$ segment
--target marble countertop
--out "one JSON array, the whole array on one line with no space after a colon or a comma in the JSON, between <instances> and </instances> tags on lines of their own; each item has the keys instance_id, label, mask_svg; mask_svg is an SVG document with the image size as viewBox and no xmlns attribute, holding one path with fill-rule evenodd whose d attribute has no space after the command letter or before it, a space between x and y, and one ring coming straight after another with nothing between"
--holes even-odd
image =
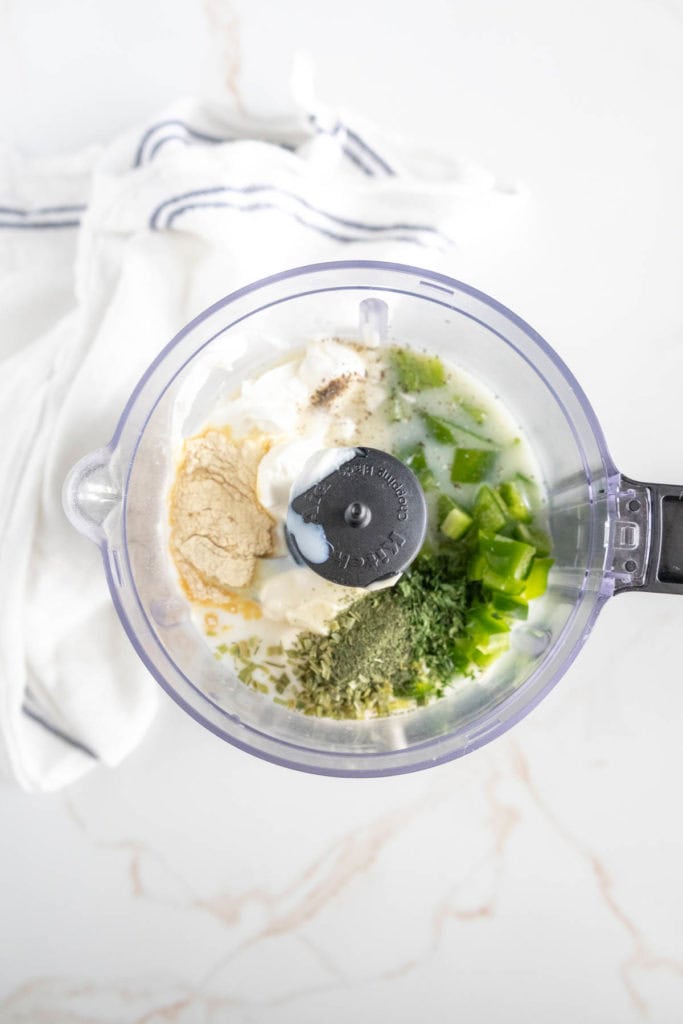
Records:
<instances>
[{"instance_id":1,"label":"marble countertop","mask_svg":"<svg viewBox=\"0 0 683 1024\"><path fill-rule=\"evenodd\" d=\"M167 699L144 745L116 771L97 770L63 794L39 797L0 787L3 947L0 956L1 1024L162 1024L296 1024L395 1021L621 1024L677 1024L683 1017L683 819L678 788L683 774L683 691L679 651L683 602L672 597L628 595L609 602L578 661L542 705L505 737L458 762L417 775L374 781L333 780L291 772L251 758L206 733ZM440 140L529 190L528 221L516 259L492 260L473 282L523 315L553 344L580 379L600 418L617 464L634 478L683 481L679 420L683 350L683 136L679 130L683 82L683 3L679 0L584 0L563 4L423 0L419 7L382 0L335 5L267 0L170 0L165 4L5 1L0 6L0 124L10 145L38 154L67 151L108 137L181 95L228 86L245 106L267 102L270 77L300 48L312 53L322 98L417 137Z\"/></svg>"}]
</instances>

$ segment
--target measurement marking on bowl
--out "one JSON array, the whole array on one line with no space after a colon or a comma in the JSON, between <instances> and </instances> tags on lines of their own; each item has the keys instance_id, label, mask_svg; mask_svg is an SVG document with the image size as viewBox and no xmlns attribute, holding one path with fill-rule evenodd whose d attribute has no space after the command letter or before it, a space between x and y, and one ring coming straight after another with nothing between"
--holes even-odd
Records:
<instances>
[{"instance_id":1,"label":"measurement marking on bowl","mask_svg":"<svg viewBox=\"0 0 683 1024\"><path fill-rule=\"evenodd\" d=\"M418 284L441 291L452 296L455 294L453 289L448 288L430 281L420 280Z\"/></svg>"},{"instance_id":2,"label":"measurement marking on bowl","mask_svg":"<svg viewBox=\"0 0 683 1024\"><path fill-rule=\"evenodd\" d=\"M113 548L112 553L112 561L114 568L117 581L120 587L123 587L123 581L119 559L118 550Z\"/></svg>"}]
</instances>

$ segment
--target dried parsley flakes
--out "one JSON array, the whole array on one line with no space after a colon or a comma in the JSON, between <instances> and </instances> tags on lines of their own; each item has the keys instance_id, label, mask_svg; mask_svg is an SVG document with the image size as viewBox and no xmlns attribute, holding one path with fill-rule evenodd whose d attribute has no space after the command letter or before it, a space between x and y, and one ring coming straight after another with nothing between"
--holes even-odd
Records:
<instances>
[{"instance_id":1,"label":"dried parsley flakes","mask_svg":"<svg viewBox=\"0 0 683 1024\"><path fill-rule=\"evenodd\" d=\"M304 631L286 654L300 685L293 701L297 709L311 715L339 718L360 718L369 713L387 715L395 698L409 698L423 704L431 697L440 695L454 673L453 644L463 629L467 584L461 555L454 552L442 552L420 557L394 587L374 593L362 598L333 621L327 636Z\"/></svg>"}]
</instances>

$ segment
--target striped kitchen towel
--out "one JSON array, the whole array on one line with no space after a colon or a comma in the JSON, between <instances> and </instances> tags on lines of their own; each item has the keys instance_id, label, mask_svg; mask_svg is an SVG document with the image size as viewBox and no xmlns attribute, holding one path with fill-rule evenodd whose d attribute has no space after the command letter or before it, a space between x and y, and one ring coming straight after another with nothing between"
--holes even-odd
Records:
<instances>
[{"instance_id":1,"label":"striped kitchen towel","mask_svg":"<svg viewBox=\"0 0 683 1024\"><path fill-rule=\"evenodd\" d=\"M97 551L66 522L59 497L65 474L81 455L108 442L127 397L145 367L184 324L217 299L253 280L298 265L331 259L373 258L423 264L476 283L479 270L510 236L520 205L514 190L501 188L489 174L459 162L448 153L425 151L352 116L341 117L309 104L278 120L251 119L221 105L187 101L136 132L69 158L29 161L0 151L0 524L0 763L27 789L52 790L68 784L98 763L116 765L141 741L155 713L158 689L128 644L109 599Z\"/></svg>"}]
</instances>

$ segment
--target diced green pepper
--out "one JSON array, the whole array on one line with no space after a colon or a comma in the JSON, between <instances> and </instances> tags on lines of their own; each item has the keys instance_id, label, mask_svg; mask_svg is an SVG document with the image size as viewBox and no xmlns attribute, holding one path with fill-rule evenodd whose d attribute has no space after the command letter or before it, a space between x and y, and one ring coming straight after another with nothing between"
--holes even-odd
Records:
<instances>
[{"instance_id":1,"label":"diced green pepper","mask_svg":"<svg viewBox=\"0 0 683 1024\"><path fill-rule=\"evenodd\" d=\"M494 575L516 581L524 580L529 572L535 552L533 547L522 542L501 536L492 536L485 534L481 534L479 540L479 549L486 561L487 567Z\"/></svg>"},{"instance_id":2,"label":"diced green pepper","mask_svg":"<svg viewBox=\"0 0 683 1024\"><path fill-rule=\"evenodd\" d=\"M524 597L529 601L540 597L546 592L549 572L554 562L552 558L545 557L537 558L534 559L532 567L526 582L524 593Z\"/></svg>"},{"instance_id":3,"label":"diced green pepper","mask_svg":"<svg viewBox=\"0 0 683 1024\"><path fill-rule=\"evenodd\" d=\"M466 675L470 672L472 659L471 652L466 651L459 642L453 648L450 657L454 672L462 675Z\"/></svg>"},{"instance_id":4,"label":"diced green pepper","mask_svg":"<svg viewBox=\"0 0 683 1024\"><path fill-rule=\"evenodd\" d=\"M453 421L441 417L437 417L427 413L422 413L423 416L432 436L443 443L456 443L458 434L463 434L476 440L484 444L493 444L491 438Z\"/></svg>"},{"instance_id":5,"label":"diced green pepper","mask_svg":"<svg viewBox=\"0 0 683 1024\"><path fill-rule=\"evenodd\" d=\"M536 550L537 556L542 557L548 556L552 548L552 543L547 533L534 524L519 523L515 524L514 534L517 539L533 546Z\"/></svg>"},{"instance_id":6,"label":"diced green pepper","mask_svg":"<svg viewBox=\"0 0 683 1024\"><path fill-rule=\"evenodd\" d=\"M455 432L459 432L485 444L494 444L491 438L458 424L452 423L452 427Z\"/></svg>"},{"instance_id":7,"label":"diced green pepper","mask_svg":"<svg viewBox=\"0 0 683 1024\"><path fill-rule=\"evenodd\" d=\"M478 406L466 400L456 391L449 394L449 401L458 406L469 419L478 424L483 424L487 418L487 414L485 410Z\"/></svg>"},{"instance_id":8,"label":"diced green pepper","mask_svg":"<svg viewBox=\"0 0 683 1024\"><path fill-rule=\"evenodd\" d=\"M425 680L420 680L415 683L414 692L414 697L418 705L424 705L432 694L434 689L432 685Z\"/></svg>"},{"instance_id":9,"label":"diced green pepper","mask_svg":"<svg viewBox=\"0 0 683 1024\"><path fill-rule=\"evenodd\" d=\"M532 510L536 509L540 502L540 496L538 484L530 477L520 472L514 475L513 480L523 497L525 504Z\"/></svg>"},{"instance_id":10,"label":"diced green pepper","mask_svg":"<svg viewBox=\"0 0 683 1024\"><path fill-rule=\"evenodd\" d=\"M496 460L497 453L492 450L465 448L458 447L455 452L451 469L451 480L455 483L478 483L483 481L492 470Z\"/></svg>"},{"instance_id":11,"label":"diced green pepper","mask_svg":"<svg viewBox=\"0 0 683 1024\"><path fill-rule=\"evenodd\" d=\"M424 444L420 442L412 448L400 454L400 458L406 465L410 467L417 477L424 490L428 490L436 487L436 481L433 473L428 464L425 453Z\"/></svg>"},{"instance_id":12,"label":"diced green pepper","mask_svg":"<svg viewBox=\"0 0 683 1024\"><path fill-rule=\"evenodd\" d=\"M498 591L494 591L491 596L491 605L495 611L509 618L524 620L528 619L528 604L524 598L518 597Z\"/></svg>"},{"instance_id":13,"label":"diced green pepper","mask_svg":"<svg viewBox=\"0 0 683 1024\"><path fill-rule=\"evenodd\" d=\"M497 659L498 652L485 653L477 649L475 649L472 656L472 660L478 669L485 669Z\"/></svg>"},{"instance_id":14,"label":"diced green pepper","mask_svg":"<svg viewBox=\"0 0 683 1024\"><path fill-rule=\"evenodd\" d=\"M486 653L494 653L499 654L510 648L510 630L504 633L491 634L483 641L477 645L477 650Z\"/></svg>"},{"instance_id":15,"label":"diced green pepper","mask_svg":"<svg viewBox=\"0 0 683 1024\"><path fill-rule=\"evenodd\" d=\"M499 634L490 637L488 641L484 647L476 647L471 658L479 668L486 668L510 647L510 639L508 635L504 634Z\"/></svg>"},{"instance_id":16,"label":"diced green pepper","mask_svg":"<svg viewBox=\"0 0 683 1024\"><path fill-rule=\"evenodd\" d=\"M479 407L467 402L460 400L459 403L464 412L475 422L479 424L483 424L486 421L487 415L485 411Z\"/></svg>"},{"instance_id":17,"label":"diced green pepper","mask_svg":"<svg viewBox=\"0 0 683 1024\"><path fill-rule=\"evenodd\" d=\"M514 519L520 522L527 523L531 520L532 514L521 488L513 481L508 481L503 483L499 486L498 491L508 510L509 515Z\"/></svg>"},{"instance_id":18,"label":"diced green pepper","mask_svg":"<svg viewBox=\"0 0 683 1024\"><path fill-rule=\"evenodd\" d=\"M442 386L446 381L446 371L439 357L426 355L402 349L394 349L392 353L393 362L398 378L399 387L406 392L416 392Z\"/></svg>"},{"instance_id":19,"label":"diced green pepper","mask_svg":"<svg viewBox=\"0 0 683 1024\"><path fill-rule=\"evenodd\" d=\"M479 526L484 532L492 534L497 533L504 527L508 519L508 513L507 508L499 494L487 485L483 485L478 491L473 508L473 515Z\"/></svg>"},{"instance_id":20,"label":"diced green pepper","mask_svg":"<svg viewBox=\"0 0 683 1024\"><path fill-rule=\"evenodd\" d=\"M439 522L442 522L447 516L452 509L458 507L455 501L448 495L443 493L439 495L437 503L437 518Z\"/></svg>"},{"instance_id":21,"label":"diced green pepper","mask_svg":"<svg viewBox=\"0 0 683 1024\"><path fill-rule=\"evenodd\" d=\"M411 405L397 390L393 390L386 402L387 417L390 422L399 422L404 421L410 418L412 411Z\"/></svg>"},{"instance_id":22,"label":"diced green pepper","mask_svg":"<svg viewBox=\"0 0 683 1024\"><path fill-rule=\"evenodd\" d=\"M469 611L466 623L467 633L475 637L479 646L479 640L494 634L510 632L510 625L488 605L477 605Z\"/></svg>"},{"instance_id":23,"label":"diced green pepper","mask_svg":"<svg viewBox=\"0 0 683 1024\"><path fill-rule=\"evenodd\" d=\"M450 510L440 526L441 532L451 540L457 540L465 534L472 524L472 517L457 505Z\"/></svg>"},{"instance_id":24,"label":"diced green pepper","mask_svg":"<svg viewBox=\"0 0 683 1024\"><path fill-rule=\"evenodd\" d=\"M421 410L420 414L424 422L430 436L441 443L454 444L456 440L453 430L454 425L444 419Z\"/></svg>"},{"instance_id":25,"label":"diced green pepper","mask_svg":"<svg viewBox=\"0 0 683 1024\"><path fill-rule=\"evenodd\" d=\"M513 595L520 595L525 591L526 583L525 579L520 580L497 573L488 566L485 566L480 578L483 585L494 591L499 591L506 594Z\"/></svg>"},{"instance_id":26,"label":"diced green pepper","mask_svg":"<svg viewBox=\"0 0 683 1024\"><path fill-rule=\"evenodd\" d=\"M408 697L414 699L418 705L424 705L433 694L437 691L433 681L426 678L417 678L406 685L399 688L399 697Z\"/></svg>"},{"instance_id":27,"label":"diced green pepper","mask_svg":"<svg viewBox=\"0 0 683 1024\"><path fill-rule=\"evenodd\" d=\"M467 572L468 581L481 581L487 568L486 560L481 552L477 548L471 556L468 563Z\"/></svg>"},{"instance_id":28,"label":"diced green pepper","mask_svg":"<svg viewBox=\"0 0 683 1024\"><path fill-rule=\"evenodd\" d=\"M420 409L420 414L424 421L430 436L441 443L455 444L459 433L464 434L486 444L492 443L491 439L455 422L442 417L437 416Z\"/></svg>"}]
</instances>

